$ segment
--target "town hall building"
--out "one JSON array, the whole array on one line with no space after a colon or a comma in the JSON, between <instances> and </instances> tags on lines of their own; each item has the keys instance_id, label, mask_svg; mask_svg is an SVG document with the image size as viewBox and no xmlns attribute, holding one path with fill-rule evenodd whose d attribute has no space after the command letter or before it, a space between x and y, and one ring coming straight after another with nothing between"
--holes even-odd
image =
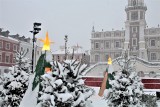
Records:
<instances>
[{"instance_id":1,"label":"town hall building","mask_svg":"<svg viewBox=\"0 0 160 107\"><path fill-rule=\"evenodd\" d=\"M98 62L105 62L108 60L108 56L111 56L112 60L120 56L124 51L128 51L129 56L134 56L139 57L139 58L149 62L160 62L160 29L159 24L157 28L148 28L145 16L146 15L147 7L144 2L144 0L128 0L128 4L125 9L126 14L125 29L121 30L103 31L96 31L95 32L94 25L92 29L91 40L91 55L90 60L91 58L91 64L94 64Z\"/></svg>"}]
</instances>

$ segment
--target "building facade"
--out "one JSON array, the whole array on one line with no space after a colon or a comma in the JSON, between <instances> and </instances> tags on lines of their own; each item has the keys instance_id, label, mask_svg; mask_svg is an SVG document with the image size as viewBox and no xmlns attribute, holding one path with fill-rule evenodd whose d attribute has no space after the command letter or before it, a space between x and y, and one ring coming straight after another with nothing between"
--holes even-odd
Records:
<instances>
[{"instance_id":1,"label":"building facade","mask_svg":"<svg viewBox=\"0 0 160 107\"><path fill-rule=\"evenodd\" d=\"M10 67L14 65L15 63L15 55L19 48L19 42L16 40L11 38L5 37L1 35L0 36L0 75L3 75L3 73L8 73L9 71L8 72L8 67Z\"/></svg>"},{"instance_id":2,"label":"building facade","mask_svg":"<svg viewBox=\"0 0 160 107\"><path fill-rule=\"evenodd\" d=\"M17 34L15 35L9 35L10 32L8 31L2 31L1 27L0 29L0 75L4 73L9 73L8 68L14 65L15 65L15 58L16 54L18 51L22 51L27 52L26 57L30 59L31 61L32 57L32 51L33 47L31 42L29 41L32 39L28 38L25 38L23 35L22 37ZM35 47L34 64L36 65L37 62L39 57L40 57L42 48L38 45L36 43Z\"/></svg>"},{"instance_id":3,"label":"building facade","mask_svg":"<svg viewBox=\"0 0 160 107\"><path fill-rule=\"evenodd\" d=\"M100 31L102 32L95 31L94 27L94 25L92 29L91 40L91 63L93 64L99 62L106 62L108 58L109 55L113 59L114 59L120 56L124 51L128 51L129 55L131 56L135 56L150 62L160 62L160 31L159 24L157 28L148 28L147 25L146 21L145 16L147 10L147 6L145 5L144 0L128 0L128 4L125 9L126 15L125 28L124 30Z\"/></svg>"},{"instance_id":4,"label":"building facade","mask_svg":"<svg viewBox=\"0 0 160 107\"><path fill-rule=\"evenodd\" d=\"M71 60L73 56L73 60L74 59L78 61L82 61L82 63L89 65L90 63L90 56L88 51L84 51L81 46L71 46L73 47L68 47L67 50L67 58L66 59L67 59ZM63 46L61 46L59 50L55 51L51 54L53 54L53 60L61 62L63 62L65 59L65 47Z\"/></svg>"}]
</instances>

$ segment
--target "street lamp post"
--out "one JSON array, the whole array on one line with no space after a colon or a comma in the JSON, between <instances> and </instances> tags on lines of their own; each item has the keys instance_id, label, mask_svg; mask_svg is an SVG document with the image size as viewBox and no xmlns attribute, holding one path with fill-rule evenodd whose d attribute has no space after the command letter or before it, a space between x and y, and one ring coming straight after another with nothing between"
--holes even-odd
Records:
<instances>
[{"instance_id":1,"label":"street lamp post","mask_svg":"<svg viewBox=\"0 0 160 107\"><path fill-rule=\"evenodd\" d=\"M65 43L65 61L67 58L67 47L68 35L65 35L65 39L64 37Z\"/></svg>"},{"instance_id":2,"label":"street lamp post","mask_svg":"<svg viewBox=\"0 0 160 107\"><path fill-rule=\"evenodd\" d=\"M39 23L35 22L34 24L33 22L33 31L29 31L32 33L33 33L33 43L32 56L32 74L34 70L34 44L36 41L35 35L38 34L41 29L41 28L38 27L41 26L41 23Z\"/></svg>"}]
</instances>

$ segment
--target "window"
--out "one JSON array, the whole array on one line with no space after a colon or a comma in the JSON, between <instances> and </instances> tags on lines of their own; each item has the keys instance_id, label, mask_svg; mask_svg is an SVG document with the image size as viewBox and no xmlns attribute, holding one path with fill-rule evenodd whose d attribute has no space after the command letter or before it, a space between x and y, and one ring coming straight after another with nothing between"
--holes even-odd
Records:
<instances>
[{"instance_id":1,"label":"window","mask_svg":"<svg viewBox=\"0 0 160 107\"><path fill-rule=\"evenodd\" d=\"M110 42L106 42L105 45L106 48L110 48Z\"/></svg>"},{"instance_id":2,"label":"window","mask_svg":"<svg viewBox=\"0 0 160 107\"><path fill-rule=\"evenodd\" d=\"M6 49L9 50L10 48L10 43L6 43Z\"/></svg>"},{"instance_id":3,"label":"window","mask_svg":"<svg viewBox=\"0 0 160 107\"><path fill-rule=\"evenodd\" d=\"M2 54L0 52L0 62L2 62Z\"/></svg>"},{"instance_id":4,"label":"window","mask_svg":"<svg viewBox=\"0 0 160 107\"><path fill-rule=\"evenodd\" d=\"M8 54L5 58L6 63L7 63L11 62L9 60L9 56Z\"/></svg>"},{"instance_id":5,"label":"window","mask_svg":"<svg viewBox=\"0 0 160 107\"><path fill-rule=\"evenodd\" d=\"M107 53L105 56L106 61L108 61L108 59L109 55Z\"/></svg>"},{"instance_id":6,"label":"window","mask_svg":"<svg viewBox=\"0 0 160 107\"><path fill-rule=\"evenodd\" d=\"M133 33L137 33L137 27L132 27L132 31Z\"/></svg>"},{"instance_id":7,"label":"window","mask_svg":"<svg viewBox=\"0 0 160 107\"><path fill-rule=\"evenodd\" d=\"M17 45L14 44L13 46L13 50L16 51L17 51Z\"/></svg>"},{"instance_id":8,"label":"window","mask_svg":"<svg viewBox=\"0 0 160 107\"><path fill-rule=\"evenodd\" d=\"M140 19L143 19L144 15L143 11L141 11L140 14Z\"/></svg>"},{"instance_id":9,"label":"window","mask_svg":"<svg viewBox=\"0 0 160 107\"><path fill-rule=\"evenodd\" d=\"M155 40L151 40L150 42L151 46L155 46Z\"/></svg>"},{"instance_id":10,"label":"window","mask_svg":"<svg viewBox=\"0 0 160 107\"><path fill-rule=\"evenodd\" d=\"M131 13L131 20L138 20L138 11L135 11Z\"/></svg>"},{"instance_id":11,"label":"window","mask_svg":"<svg viewBox=\"0 0 160 107\"><path fill-rule=\"evenodd\" d=\"M151 53L151 60L156 60L156 53Z\"/></svg>"},{"instance_id":12,"label":"window","mask_svg":"<svg viewBox=\"0 0 160 107\"><path fill-rule=\"evenodd\" d=\"M136 0L133 0L133 6L137 5L136 4Z\"/></svg>"},{"instance_id":13,"label":"window","mask_svg":"<svg viewBox=\"0 0 160 107\"><path fill-rule=\"evenodd\" d=\"M118 48L120 47L120 42L116 41L118 42L115 42L115 47Z\"/></svg>"},{"instance_id":14,"label":"window","mask_svg":"<svg viewBox=\"0 0 160 107\"><path fill-rule=\"evenodd\" d=\"M129 12L127 12L127 20L129 20Z\"/></svg>"},{"instance_id":15,"label":"window","mask_svg":"<svg viewBox=\"0 0 160 107\"><path fill-rule=\"evenodd\" d=\"M95 55L95 60L96 62L100 61L100 56L99 55Z\"/></svg>"},{"instance_id":16,"label":"window","mask_svg":"<svg viewBox=\"0 0 160 107\"><path fill-rule=\"evenodd\" d=\"M99 49L100 48L100 44L99 43L95 43L95 49Z\"/></svg>"},{"instance_id":17,"label":"window","mask_svg":"<svg viewBox=\"0 0 160 107\"><path fill-rule=\"evenodd\" d=\"M137 46L137 38L132 38L132 46Z\"/></svg>"},{"instance_id":18,"label":"window","mask_svg":"<svg viewBox=\"0 0 160 107\"><path fill-rule=\"evenodd\" d=\"M4 42L0 41L0 49L3 48L3 43Z\"/></svg>"}]
</instances>

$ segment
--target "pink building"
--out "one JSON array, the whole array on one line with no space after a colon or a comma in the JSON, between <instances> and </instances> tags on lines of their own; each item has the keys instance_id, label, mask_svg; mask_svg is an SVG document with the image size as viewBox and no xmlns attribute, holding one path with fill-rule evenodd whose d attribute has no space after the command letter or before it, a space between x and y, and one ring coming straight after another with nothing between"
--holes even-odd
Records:
<instances>
[{"instance_id":1,"label":"pink building","mask_svg":"<svg viewBox=\"0 0 160 107\"><path fill-rule=\"evenodd\" d=\"M15 63L15 58L14 60L15 54L19 48L19 41L10 37L6 36L4 36L0 35L0 75L2 75L4 73L8 73L8 67L10 67L14 65Z\"/></svg>"}]
</instances>

